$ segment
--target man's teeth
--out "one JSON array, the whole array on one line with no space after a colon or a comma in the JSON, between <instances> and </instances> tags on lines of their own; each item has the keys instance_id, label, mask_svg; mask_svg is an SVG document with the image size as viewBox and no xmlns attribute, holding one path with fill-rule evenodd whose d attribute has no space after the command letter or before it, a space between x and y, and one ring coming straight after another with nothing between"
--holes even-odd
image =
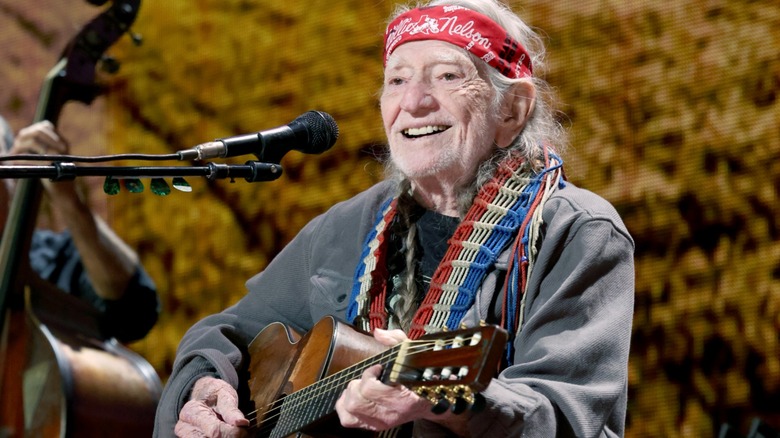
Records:
<instances>
[{"instance_id":1,"label":"man's teeth","mask_svg":"<svg viewBox=\"0 0 780 438\"><path fill-rule=\"evenodd\" d=\"M416 136L421 136L443 131L447 129L447 126L441 125L435 126L428 126L417 128L410 128L403 131L404 135L413 137Z\"/></svg>"}]
</instances>

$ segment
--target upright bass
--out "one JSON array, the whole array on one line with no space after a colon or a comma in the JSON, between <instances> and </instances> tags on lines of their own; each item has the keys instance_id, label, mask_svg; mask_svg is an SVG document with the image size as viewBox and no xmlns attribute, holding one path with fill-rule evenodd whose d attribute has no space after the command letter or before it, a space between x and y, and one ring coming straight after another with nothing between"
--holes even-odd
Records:
<instances>
[{"instance_id":1,"label":"upright bass","mask_svg":"<svg viewBox=\"0 0 780 438\"><path fill-rule=\"evenodd\" d=\"M35 226L41 194L41 186L38 180L26 179L17 183L0 246L0 413L0 437L124 437L151 436L155 411L161 392L159 377L149 363L102 332L96 310L81 300L58 289L32 272L29 261L30 242ZM67 45L60 59L48 74L42 87L34 121L48 120L56 124L64 104L70 100L90 104L99 93L95 70L107 49L127 31L135 19L141 0L116 0L82 29ZM90 0L95 5L105 4L106 0Z\"/></svg>"}]
</instances>

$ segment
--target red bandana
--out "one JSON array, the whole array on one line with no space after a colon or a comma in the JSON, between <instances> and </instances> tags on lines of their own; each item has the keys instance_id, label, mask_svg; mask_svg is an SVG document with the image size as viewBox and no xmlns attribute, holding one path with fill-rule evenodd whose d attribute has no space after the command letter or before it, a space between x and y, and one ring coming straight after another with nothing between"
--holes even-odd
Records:
<instances>
[{"instance_id":1,"label":"red bandana","mask_svg":"<svg viewBox=\"0 0 780 438\"><path fill-rule=\"evenodd\" d=\"M460 6L436 6L413 9L402 14L390 23L385 34L384 65L397 47L406 42L426 40L437 40L444 41L465 49L483 60L508 78L532 77L532 67L530 58L524 47L493 20L484 15Z\"/></svg>"}]
</instances>

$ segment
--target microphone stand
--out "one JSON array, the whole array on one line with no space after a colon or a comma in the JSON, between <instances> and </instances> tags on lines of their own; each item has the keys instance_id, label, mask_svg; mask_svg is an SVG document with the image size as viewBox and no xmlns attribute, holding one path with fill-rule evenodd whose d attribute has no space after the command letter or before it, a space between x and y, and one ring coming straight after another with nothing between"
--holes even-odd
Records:
<instances>
[{"instance_id":1,"label":"microphone stand","mask_svg":"<svg viewBox=\"0 0 780 438\"><path fill-rule=\"evenodd\" d=\"M30 166L15 165L7 166L0 166L0 179L48 178L54 181L71 180L78 176L110 176L118 179L125 178L137 178L150 177L155 178L197 176L202 176L210 180L243 178L248 182L271 181L278 179L283 173L282 167L278 164L255 161L249 161L242 165L208 163L204 166L77 166L71 162L54 162L50 165Z\"/></svg>"}]
</instances>

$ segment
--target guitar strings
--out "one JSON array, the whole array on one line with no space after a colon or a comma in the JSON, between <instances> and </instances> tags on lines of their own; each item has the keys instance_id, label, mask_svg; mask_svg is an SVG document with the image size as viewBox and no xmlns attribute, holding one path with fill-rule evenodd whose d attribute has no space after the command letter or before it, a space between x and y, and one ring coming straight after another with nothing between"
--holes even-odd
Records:
<instances>
[{"instance_id":1,"label":"guitar strings","mask_svg":"<svg viewBox=\"0 0 780 438\"><path fill-rule=\"evenodd\" d=\"M259 428L258 432L276 426L273 420L282 415L282 408L292 411L314 399L335 389L342 388L344 384L354 379L368 367L378 364L386 364L392 362L387 360L398 352L404 344L400 344L380 354L362 361L336 373L332 374L293 393L281 397L268 405L261 426L255 422L259 409L251 412L246 416L252 423L250 428ZM407 341L408 351L409 356L447 347L462 345L462 339L442 340L432 340ZM293 401L290 403L284 403L288 398ZM304 397L308 393L314 391L308 397Z\"/></svg>"},{"instance_id":2,"label":"guitar strings","mask_svg":"<svg viewBox=\"0 0 780 438\"><path fill-rule=\"evenodd\" d=\"M306 407L307 403L324 395L332 397L336 395L331 389L342 390L348 382L362 374L363 370L375 364L393 362L384 360L394 355L398 348L394 348L382 354L366 360L325 378L309 386L277 400L274 404L281 405L269 410L259 430L263 435L271 433L279 425L272 420L285 414L280 409L284 409L287 413L294 412L301 407ZM425 345L410 348L410 355L425 351ZM330 403L319 406L324 409L323 415L332 409L331 404L334 400L330 399ZM300 429L308 423L294 425L290 432ZM286 427L290 427L289 423L285 425ZM411 349L421 350L416 352ZM293 421L297 418L293 417Z\"/></svg>"},{"instance_id":3,"label":"guitar strings","mask_svg":"<svg viewBox=\"0 0 780 438\"><path fill-rule=\"evenodd\" d=\"M330 388L339 387L339 383L343 384L354 379L358 372L362 372L364 369L374 365L387 363L387 359L391 357L397 352L400 347L396 346L387 351L375 356L371 357L320 380L291 394L286 395L281 397L272 403L266 411L262 426L259 430L263 431L275 428L276 424L273 420L282 415L281 408L293 410L315 397L303 398L300 396L314 389L317 396L317 389L320 393L326 393ZM259 410L255 410L248 415L249 421L254 421Z\"/></svg>"},{"instance_id":4,"label":"guitar strings","mask_svg":"<svg viewBox=\"0 0 780 438\"><path fill-rule=\"evenodd\" d=\"M359 368L364 369L376 364L385 363L384 361L395 353L401 347L395 346L387 351L375 356L371 357L311 384L291 394L285 395L279 398L267 406L266 415L262 425L266 425L281 414L282 405L287 398L295 398L296 394L300 394L315 387L329 384L332 386L343 378L347 379L346 381L352 380L352 374ZM251 421L255 421L257 413L261 410L258 409L249 413L246 417ZM294 408L300 404L288 404L288 407ZM332 382L334 380L338 381Z\"/></svg>"}]
</instances>

